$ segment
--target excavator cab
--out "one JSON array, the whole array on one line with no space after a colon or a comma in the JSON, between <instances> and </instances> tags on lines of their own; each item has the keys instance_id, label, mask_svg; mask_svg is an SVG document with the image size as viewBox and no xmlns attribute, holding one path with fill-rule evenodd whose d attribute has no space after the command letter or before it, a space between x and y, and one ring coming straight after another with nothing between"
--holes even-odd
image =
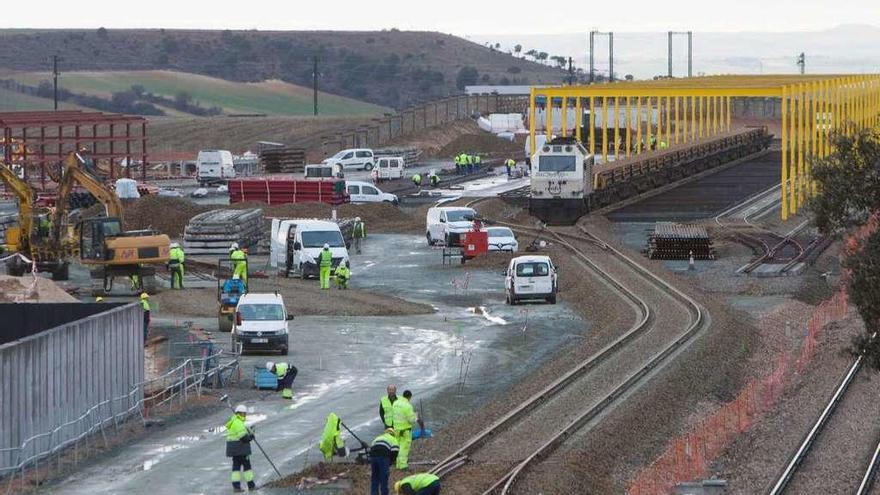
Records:
<instances>
[{"instance_id":1,"label":"excavator cab","mask_svg":"<svg viewBox=\"0 0 880 495\"><path fill-rule=\"evenodd\" d=\"M80 226L80 240L79 238L81 258L84 263L91 261L103 261L108 260L110 254L106 249L106 239L110 237L116 237L122 233L121 223L119 218L115 217L100 217L83 220Z\"/></svg>"}]
</instances>

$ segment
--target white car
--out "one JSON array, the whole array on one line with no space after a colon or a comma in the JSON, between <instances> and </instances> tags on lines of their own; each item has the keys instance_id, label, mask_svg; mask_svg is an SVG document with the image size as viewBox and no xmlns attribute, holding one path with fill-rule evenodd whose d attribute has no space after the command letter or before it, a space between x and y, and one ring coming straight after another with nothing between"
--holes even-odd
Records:
<instances>
[{"instance_id":1,"label":"white car","mask_svg":"<svg viewBox=\"0 0 880 495\"><path fill-rule=\"evenodd\" d=\"M473 219L477 216L476 211L471 208L463 207L433 207L428 210L426 218L426 235L427 241L430 246L441 244L457 245L457 238L462 233L473 230Z\"/></svg>"},{"instance_id":2,"label":"white car","mask_svg":"<svg viewBox=\"0 0 880 495\"><path fill-rule=\"evenodd\" d=\"M388 202L397 205L399 201L397 196L393 194L383 192L373 185L369 183L360 181L346 181L346 189L349 194L351 203L369 203Z\"/></svg>"},{"instance_id":3,"label":"white car","mask_svg":"<svg viewBox=\"0 0 880 495\"><path fill-rule=\"evenodd\" d=\"M293 315L288 314L281 295L265 293L248 293L240 297L236 308L234 324L232 330L232 340L234 344L241 344L243 350L279 351L281 355L287 355L289 350L289 335L288 322L293 319Z\"/></svg>"},{"instance_id":4,"label":"white car","mask_svg":"<svg viewBox=\"0 0 880 495\"><path fill-rule=\"evenodd\" d=\"M557 270L548 256L538 256L534 255L516 257L509 262L505 283L506 302L511 305L515 305L524 300L544 300L552 304L556 304L557 296Z\"/></svg>"},{"instance_id":5,"label":"white car","mask_svg":"<svg viewBox=\"0 0 880 495\"><path fill-rule=\"evenodd\" d=\"M371 149L345 149L322 161L322 163L329 164L340 164L343 169L361 169L367 171L371 171L375 165L375 158Z\"/></svg>"},{"instance_id":6,"label":"white car","mask_svg":"<svg viewBox=\"0 0 880 495\"><path fill-rule=\"evenodd\" d=\"M504 252L509 252L513 253L518 251L518 243L512 230L507 227L502 227L490 227L486 229L488 236L488 247L489 251Z\"/></svg>"}]
</instances>

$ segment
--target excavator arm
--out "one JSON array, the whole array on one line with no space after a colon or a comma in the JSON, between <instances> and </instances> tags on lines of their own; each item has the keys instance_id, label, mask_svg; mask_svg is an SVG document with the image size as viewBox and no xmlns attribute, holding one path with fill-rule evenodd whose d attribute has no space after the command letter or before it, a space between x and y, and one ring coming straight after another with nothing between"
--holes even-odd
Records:
<instances>
[{"instance_id":1,"label":"excavator arm","mask_svg":"<svg viewBox=\"0 0 880 495\"><path fill-rule=\"evenodd\" d=\"M21 233L21 239L20 243L28 242L33 226L33 210L35 195L33 190L28 183L21 179L9 168L0 164L0 178L15 195L19 203L19 216L18 221Z\"/></svg>"},{"instance_id":2,"label":"excavator arm","mask_svg":"<svg viewBox=\"0 0 880 495\"><path fill-rule=\"evenodd\" d=\"M71 152L64 161L62 177L60 182L56 201L55 224L59 226L67 208L68 198L75 184L79 184L95 197L105 208L106 216L119 218L121 224L123 211L121 202L114 192L107 187L98 179L85 170L83 166L84 160L76 153Z\"/></svg>"}]
</instances>

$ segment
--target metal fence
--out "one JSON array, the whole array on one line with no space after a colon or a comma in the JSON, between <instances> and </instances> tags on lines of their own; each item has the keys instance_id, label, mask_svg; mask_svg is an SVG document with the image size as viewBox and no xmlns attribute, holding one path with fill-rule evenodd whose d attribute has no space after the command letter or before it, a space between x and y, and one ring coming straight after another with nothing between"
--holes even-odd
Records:
<instances>
[{"instance_id":1,"label":"metal fence","mask_svg":"<svg viewBox=\"0 0 880 495\"><path fill-rule=\"evenodd\" d=\"M189 358L159 377L144 381L142 334L142 312L136 304L130 304L28 337L0 347L0 477L8 476L7 491L12 488L18 472L23 482L26 468L52 465L53 457L60 466L62 455L71 450L74 464L81 456L81 452L100 442L107 446L107 434L116 431L126 420L137 417L142 420L158 408L185 402L189 397L201 395L202 387L223 385L238 374L238 350L213 349L197 357Z\"/></svg>"},{"instance_id":2,"label":"metal fence","mask_svg":"<svg viewBox=\"0 0 880 495\"><path fill-rule=\"evenodd\" d=\"M350 148L377 148L390 143L395 139L415 134L429 128L460 120L470 119L475 113L485 114L490 113L525 113L528 107L528 97L490 94L488 95L463 95L445 98L402 110L395 114L375 119L372 124L366 125L354 130L346 131L322 138L322 150L325 155L331 154L341 149Z\"/></svg>"}]
</instances>

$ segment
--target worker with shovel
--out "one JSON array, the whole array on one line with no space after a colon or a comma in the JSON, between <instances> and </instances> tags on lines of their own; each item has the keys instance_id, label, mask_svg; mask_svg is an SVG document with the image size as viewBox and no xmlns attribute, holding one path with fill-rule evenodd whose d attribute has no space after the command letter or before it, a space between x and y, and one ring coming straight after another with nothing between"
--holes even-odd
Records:
<instances>
[{"instance_id":1,"label":"worker with shovel","mask_svg":"<svg viewBox=\"0 0 880 495\"><path fill-rule=\"evenodd\" d=\"M248 429L245 423L248 409L241 403L234 408L234 413L226 423L226 456L232 458L232 467L231 480L234 492L242 492L241 482L243 469L243 477L249 490L256 490L254 475L250 461L251 449L250 442L254 440L254 436Z\"/></svg>"},{"instance_id":2,"label":"worker with shovel","mask_svg":"<svg viewBox=\"0 0 880 495\"><path fill-rule=\"evenodd\" d=\"M322 453L326 462L330 462L333 456L343 457L347 457L348 451L341 437L341 420L336 414L332 412L328 415L319 445L319 449Z\"/></svg>"},{"instance_id":3,"label":"worker with shovel","mask_svg":"<svg viewBox=\"0 0 880 495\"><path fill-rule=\"evenodd\" d=\"M266 363L266 369L277 376L277 382L276 391L281 391L281 398L289 400L293 398L292 391L292 384L298 373L298 369L294 366L288 363L275 363L271 361Z\"/></svg>"}]
</instances>

